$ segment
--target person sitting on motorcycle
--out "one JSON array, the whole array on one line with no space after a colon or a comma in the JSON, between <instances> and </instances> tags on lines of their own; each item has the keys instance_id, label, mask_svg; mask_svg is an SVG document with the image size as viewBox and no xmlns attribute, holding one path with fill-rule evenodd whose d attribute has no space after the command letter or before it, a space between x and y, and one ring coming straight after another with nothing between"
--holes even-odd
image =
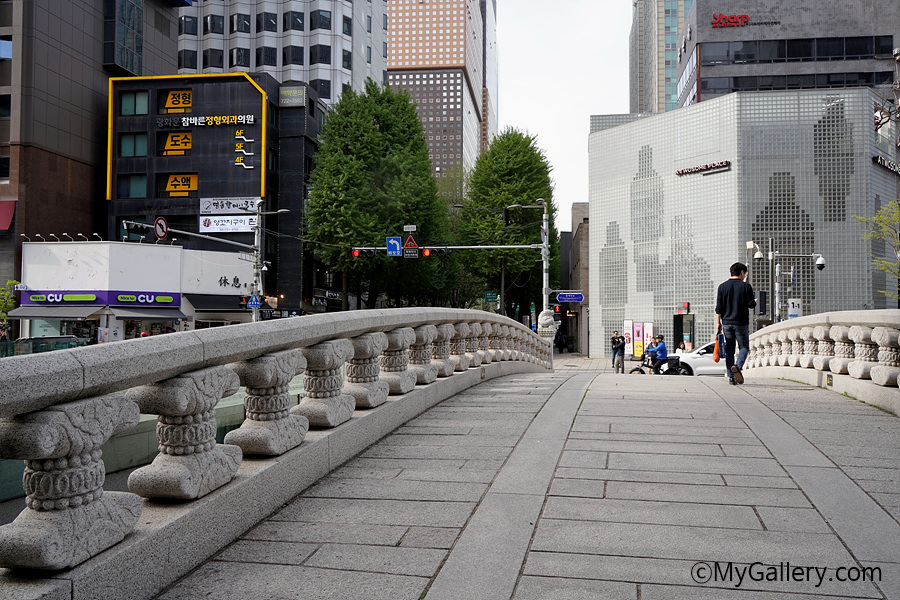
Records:
<instances>
[{"instance_id":1,"label":"person sitting on motorcycle","mask_svg":"<svg viewBox=\"0 0 900 600\"><path fill-rule=\"evenodd\" d=\"M666 364L668 358L666 345L663 340L662 334L655 336L656 344L654 348L655 353L654 354L652 366L652 372L655 374L660 374L660 367Z\"/></svg>"}]
</instances>

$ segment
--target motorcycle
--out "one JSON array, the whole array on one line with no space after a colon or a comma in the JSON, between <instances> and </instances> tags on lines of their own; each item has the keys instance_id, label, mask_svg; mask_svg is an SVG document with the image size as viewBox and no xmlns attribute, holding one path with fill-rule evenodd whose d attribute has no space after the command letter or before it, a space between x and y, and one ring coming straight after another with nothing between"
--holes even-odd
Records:
<instances>
[{"instance_id":1,"label":"motorcycle","mask_svg":"<svg viewBox=\"0 0 900 600\"><path fill-rule=\"evenodd\" d=\"M680 365L680 358L677 356L669 356L665 365L660 366L660 374L673 375L691 375L690 370ZM645 353L641 355L641 364L629 370L628 374L646 374L652 372L653 364L649 354Z\"/></svg>"}]
</instances>

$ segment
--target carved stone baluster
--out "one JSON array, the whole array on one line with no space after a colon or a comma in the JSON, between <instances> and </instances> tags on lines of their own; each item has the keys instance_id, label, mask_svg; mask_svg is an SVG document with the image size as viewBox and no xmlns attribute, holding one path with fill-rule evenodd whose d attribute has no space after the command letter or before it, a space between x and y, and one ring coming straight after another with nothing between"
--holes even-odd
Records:
<instances>
[{"instance_id":1,"label":"carved stone baluster","mask_svg":"<svg viewBox=\"0 0 900 600\"><path fill-rule=\"evenodd\" d=\"M771 357L772 350L772 346L769 342L770 335L766 334L760 336L760 345L762 353L760 357L761 367L769 366L769 361Z\"/></svg>"},{"instance_id":2,"label":"carved stone baluster","mask_svg":"<svg viewBox=\"0 0 900 600\"><path fill-rule=\"evenodd\" d=\"M872 341L872 328L861 326L852 326L848 332L848 336L854 343L854 360L848 364L847 370L851 377L858 379L870 379L870 372L871 368L877 365L878 344Z\"/></svg>"},{"instance_id":3,"label":"carved stone baluster","mask_svg":"<svg viewBox=\"0 0 900 600\"><path fill-rule=\"evenodd\" d=\"M788 364L792 367L799 367L803 348L803 342L800 336L800 329L790 329L788 333L788 338L790 341L790 353L788 356Z\"/></svg>"},{"instance_id":4,"label":"carved stone baluster","mask_svg":"<svg viewBox=\"0 0 900 600\"><path fill-rule=\"evenodd\" d=\"M503 360L502 341L502 325L498 324L491 324L491 332L488 341L488 353L490 354L492 362L498 362Z\"/></svg>"},{"instance_id":5,"label":"carved stone baluster","mask_svg":"<svg viewBox=\"0 0 900 600\"><path fill-rule=\"evenodd\" d=\"M813 359L813 365L816 370L825 371L829 370L830 366L830 362L834 356L834 343L830 334L830 327L824 326L815 326L813 334L818 342L816 355Z\"/></svg>"},{"instance_id":6,"label":"carved stone baluster","mask_svg":"<svg viewBox=\"0 0 900 600\"><path fill-rule=\"evenodd\" d=\"M346 369L347 383L342 390L353 397L357 408L372 408L383 404L387 399L389 392L389 384L385 381L380 379L380 355L388 346L388 337L382 332L374 332L357 336L351 340L354 350L353 358L349 362Z\"/></svg>"},{"instance_id":7,"label":"carved stone baluster","mask_svg":"<svg viewBox=\"0 0 900 600\"><path fill-rule=\"evenodd\" d=\"M799 364L803 368L812 368L814 365L814 359L817 352L817 341L814 335L814 328L810 327L803 327L800 331L800 337L802 341L802 353Z\"/></svg>"},{"instance_id":8,"label":"carved stone baluster","mask_svg":"<svg viewBox=\"0 0 900 600\"><path fill-rule=\"evenodd\" d=\"M494 358L494 353L490 351L491 335L494 326L489 323L481 323L481 335L478 336L478 352L481 356L481 364L485 365L489 364Z\"/></svg>"},{"instance_id":9,"label":"carved stone baluster","mask_svg":"<svg viewBox=\"0 0 900 600\"><path fill-rule=\"evenodd\" d=\"M416 374L416 383L421 384L428 384L436 380L438 373L438 366L432 362L432 354L431 345L437 334L437 328L433 325L423 325L414 328L415 335L415 339L409 350L409 360L410 364L409 369Z\"/></svg>"},{"instance_id":10,"label":"carved stone baluster","mask_svg":"<svg viewBox=\"0 0 900 600\"><path fill-rule=\"evenodd\" d=\"M134 493L149 498L197 499L231 481L242 461L242 451L238 446L216 444L215 437L217 428L214 408L221 398L236 393L240 386L238 375L229 368L223 366L202 369L157 383L130 389L126 396L138 403L142 413L158 415L157 432L160 453L151 464L135 471L129 476L128 487Z\"/></svg>"},{"instance_id":11,"label":"carved stone baluster","mask_svg":"<svg viewBox=\"0 0 900 600\"><path fill-rule=\"evenodd\" d=\"M388 345L381 357L382 379L389 384L391 394L404 394L414 389L416 382L416 374L408 369L409 361L408 349L415 340L415 333L411 327L403 327L387 332Z\"/></svg>"},{"instance_id":12,"label":"carved stone baluster","mask_svg":"<svg viewBox=\"0 0 900 600\"><path fill-rule=\"evenodd\" d=\"M455 368L455 364L450 358L451 348L450 350L451 340L455 333L455 329L453 324L445 323L440 325L436 326L436 336L432 345L432 364L437 367L437 375L441 377L451 376Z\"/></svg>"},{"instance_id":13,"label":"carved stone baluster","mask_svg":"<svg viewBox=\"0 0 900 600\"><path fill-rule=\"evenodd\" d=\"M849 336L849 328L844 326L832 326L830 330L830 336L834 341L834 358L830 359L829 366L830 370L834 373L847 373L847 367L853 361L854 355L854 345Z\"/></svg>"},{"instance_id":14,"label":"carved stone baluster","mask_svg":"<svg viewBox=\"0 0 900 600\"><path fill-rule=\"evenodd\" d=\"M758 367L762 366L762 359L764 352L760 337L757 337L750 340L751 351L748 360L752 368Z\"/></svg>"},{"instance_id":15,"label":"carved stone baluster","mask_svg":"<svg viewBox=\"0 0 900 600\"><path fill-rule=\"evenodd\" d=\"M779 347L777 358L777 365L782 366L788 366L788 356L790 351L791 343L788 337L788 330L782 330L777 333L777 338L776 347Z\"/></svg>"},{"instance_id":16,"label":"carved stone baluster","mask_svg":"<svg viewBox=\"0 0 900 600\"><path fill-rule=\"evenodd\" d=\"M510 348L511 342L511 331L509 325L500 325L500 349L501 351L499 360L504 361L510 361L512 353Z\"/></svg>"},{"instance_id":17,"label":"carved stone baluster","mask_svg":"<svg viewBox=\"0 0 900 600\"><path fill-rule=\"evenodd\" d=\"M240 382L247 389L244 401L246 418L239 428L226 434L223 442L240 447L245 455L278 456L301 444L308 430L309 424L305 417L289 413L290 397L288 389L291 380L306 369L306 361L300 350L288 350L228 365L239 376Z\"/></svg>"},{"instance_id":18,"label":"carved stone baluster","mask_svg":"<svg viewBox=\"0 0 900 600\"><path fill-rule=\"evenodd\" d=\"M353 356L354 349L350 340L344 338L322 342L302 350L307 362L307 368L304 380L305 395L292 412L306 417L312 427L335 427L348 420L352 417L356 402L353 396L342 392L342 377L340 371L343 364Z\"/></svg>"},{"instance_id":19,"label":"carved stone baluster","mask_svg":"<svg viewBox=\"0 0 900 600\"><path fill-rule=\"evenodd\" d=\"M523 342L522 344L524 333L517 328L513 330L513 344L512 348L513 352L513 360L519 361L524 359L524 354L522 350Z\"/></svg>"},{"instance_id":20,"label":"carved stone baluster","mask_svg":"<svg viewBox=\"0 0 900 600\"><path fill-rule=\"evenodd\" d=\"M479 343L478 338L480 337L482 330L480 323L469 323L469 334L466 338L466 354L469 359L469 367L479 367L482 362L482 356L478 351Z\"/></svg>"},{"instance_id":21,"label":"carved stone baluster","mask_svg":"<svg viewBox=\"0 0 900 600\"><path fill-rule=\"evenodd\" d=\"M900 378L900 333L897 329L882 327L877 327L873 329L872 338L878 345L878 365L873 367L870 372L871 380L878 385L885 386L898 386L898 378Z\"/></svg>"},{"instance_id":22,"label":"carved stone baluster","mask_svg":"<svg viewBox=\"0 0 900 600\"><path fill-rule=\"evenodd\" d=\"M466 371L469 367L469 358L466 352L466 339L469 335L469 325L465 323L458 323L454 325L454 333L450 343L450 354L449 359L453 362L455 371Z\"/></svg>"},{"instance_id":23,"label":"carved stone baluster","mask_svg":"<svg viewBox=\"0 0 900 600\"><path fill-rule=\"evenodd\" d=\"M139 421L139 411L136 404L119 396L100 396L53 407L0 422L0 457L25 459L24 487L26 494L26 507L12 523L0 527L0 566L57 570L72 567L98 554L119 542L133 530L142 510L142 498L128 492L104 492L105 470L100 447L111 436L134 427Z\"/></svg>"}]
</instances>

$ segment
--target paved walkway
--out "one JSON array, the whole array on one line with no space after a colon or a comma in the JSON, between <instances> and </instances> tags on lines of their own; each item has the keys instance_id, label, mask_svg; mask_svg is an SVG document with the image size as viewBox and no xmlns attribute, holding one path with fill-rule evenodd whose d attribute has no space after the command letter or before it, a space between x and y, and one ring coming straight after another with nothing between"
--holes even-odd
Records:
<instances>
[{"instance_id":1,"label":"paved walkway","mask_svg":"<svg viewBox=\"0 0 900 600\"><path fill-rule=\"evenodd\" d=\"M724 378L615 375L607 361L557 355L555 374L509 376L484 383L429 410L329 475L159 597L165 600L198 598L447 600L749 599L900 598L900 419L835 393L785 381L748 379L745 386L728 386Z\"/></svg>"}]
</instances>

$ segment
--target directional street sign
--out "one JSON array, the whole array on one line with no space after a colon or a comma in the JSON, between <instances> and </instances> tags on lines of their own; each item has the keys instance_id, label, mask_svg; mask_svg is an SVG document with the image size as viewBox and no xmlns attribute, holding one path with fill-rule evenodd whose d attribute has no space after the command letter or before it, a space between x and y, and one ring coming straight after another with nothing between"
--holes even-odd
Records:
<instances>
[{"instance_id":1,"label":"directional street sign","mask_svg":"<svg viewBox=\"0 0 900 600\"><path fill-rule=\"evenodd\" d=\"M557 302L582 302L584 299L583 293L557 293Z\"/></svg>"},{"instance_id":2,"label":"directional street sign","mask_svg":"<svg viewBox=\"0 0 900 600\"><path fill-rule=\"evenodd\" d=\"M386 255L389 256L399 257L403 255L401 244L401 239L400 235L395 237L386 237L386 249L387 247Z\"/></svg>"},{"instance_id":3,"label":"directional street sign","mask_svg":"<svg viewBox=\"0 0 900 600\"><path fill-rule=\"evenodd\" d=\"M259 296L254 295L249 298L247 303L247 307L252 309L255 308L260 308L261 305Z\"/></svg>"},{"instance_id":4,"label":"directional street sign","mask_svg":"<svg viewBox=\"0 0 900 600\"><path fill-rule=\"evenodd\" d=\"M419 247L417 238L418 237L411 233L407 233L403 239L403 258L419 258Z\"/></svg>"}]
</instances>

